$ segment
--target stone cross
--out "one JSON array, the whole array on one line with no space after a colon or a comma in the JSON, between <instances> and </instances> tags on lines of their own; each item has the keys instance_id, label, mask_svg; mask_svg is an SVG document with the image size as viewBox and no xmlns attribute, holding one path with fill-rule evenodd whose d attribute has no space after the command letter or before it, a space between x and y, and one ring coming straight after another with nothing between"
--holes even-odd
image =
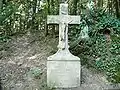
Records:
<instances>
[{"instance_id":1,"label":"stone cross","mask_svg":"<svg viewBox=\"0 0 120 90\"><path fill-rule=\"evenodd\" d=\"M69 50L68 41L68 24L80 24L80 16L76 16L68 15L68 4L60 4L60 6L59 15L49 15L47 18L47 24L59 24L59 38L58 51L53 55L48 57L47 60L47 83L48 87L65 88L77 87L80 86L80 76L81 68L80 70L81 65L80 62L80 58L71 54Z\"/></svg>"},{"instance_id":2,"label":"stone cross","mask_svg":"<svg viewBox=\"0 0 120 90\"><path fill-rule=\"evenodd\" d=\"M58 49L64 50L62 49L68 49L69 48L68 45L68 34L67 36L68 30L68 24L80 24L80 16L72 16L68 15L68 4L60 4L60 9L59 14L61 15L52 15L48 16L47 24L59 24L59 42Z\"/></svg>"}]
</instances>

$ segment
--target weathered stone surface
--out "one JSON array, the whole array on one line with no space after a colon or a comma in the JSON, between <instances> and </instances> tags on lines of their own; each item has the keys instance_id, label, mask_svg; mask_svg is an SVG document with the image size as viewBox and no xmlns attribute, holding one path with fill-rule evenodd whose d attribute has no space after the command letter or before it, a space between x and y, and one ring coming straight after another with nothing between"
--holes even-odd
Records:
<instances>
[{"instance_id":1,"label":"weathered stone surface","mask_svg":"<svg viewBox=\"0 0 120 90\"><path fill-rule=\"evenodd\" d=\"M59 24L59 42L58 49L62 49L62 50L66 48L68 49L69 48L68 43L68 24L80 24L80 16L75 16L71 15L73 16L69 15L68 14L68 4L60 4L60 6L59 15L48 15L47 18L47 24Z\"/></svg>"},{"instance_id":2,"label":"weathered stone surface","mask_svg":"<svg viewBox=\"0 0 120 90\"><path fill-rule=\"evenodd\" d=\"M80 24L80 16L74 16L70 15L72 16L68 15L48 15L47 18L47 24L52 24L50 23L55 24L59 24L63 22L69 24Z\"/></svg>"},{"instance_id":3,"label":"weathered stone surface","mask_svg":"<svg viewBox=\"0 0 120 90\"><path fill-rule=\"evenodd\" d=\"M60 88L65 87L63 88L79 87L80 85L80 61L48 61L47 64L47 69L48 67L47 72L47 82L49 87L56 87Z\"/></svg>"},{"instance_id":4,"label":"weathered stone surface","mask_svg":"<svg viewBox=\"0 0 120 90\"><path fill-rule=\"evenodd\" d=\"M67 50L57 50L59 51L55 54L49 57L48 56L47 67L47 83L49 87L56 87L61 88L65 87L63 88L79 87L80 85L80 78L81 70L80 66L81 68L80 64L81 66L80 62L80 58L77 57L73 55Z\"/></svg>"},{"instance_id":5,"label":"weathered stone surface","mask_svg":"<svg viewBox=\"0 0 120 90\"><path fill-rule=\"evenodd\" d=\"M80 24L80 16L72 16L68 15L68 4L60 4L60 10L59 14L61 15L52 15L48 16L47 24L48 22L48 24L52 23L55 24L59 24L59 40L58 49L57 53L56 53L53 55L49 57L48 56L47 67L47 85L50 87L63 88L67 88L76 87L80 86L80 58L77 57L73 55L69 52L68 37L68 24Z\"/></svg>"},{"instance_id":6,"label":"weathered stone surface","mask_svg":"<svg viewBox=\"0 0 120 90\"><path fill-rule=\"evenodd\" d=\"M68 50L58 50L57 53L53 54L55 55L49 56L47 60L51 60L58 61L56 60L65 61L65 60L72 61L76 61L76 60L80 61L80 58L71 54Z\"/></svg>"}]
</instances>

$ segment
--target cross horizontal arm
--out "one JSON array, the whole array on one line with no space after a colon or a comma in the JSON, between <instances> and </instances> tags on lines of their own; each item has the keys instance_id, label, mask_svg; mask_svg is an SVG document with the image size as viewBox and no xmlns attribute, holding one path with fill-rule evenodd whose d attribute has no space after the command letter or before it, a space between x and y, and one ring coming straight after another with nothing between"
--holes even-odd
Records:
<instances>
[{"instance_id":1,"label":"cross horizontal arm","mask_svg":"<svg viewBox=\"0 0 120 90\"><path fill-rule=\"evenodd\" d=\"M47 18L47 24L59 24L59 15L48 15Z\"/></svg>"},{"instance_id":2,"label":"cross horizontal arm","mask_svg":"<svg viewBox=\"0 0 120 90\"><path fill-rule=\"evenodd\" d=\"M80 16L69 16L69 22L70 20L69 24L80 24Z\"/></svg>"}]
</instances>

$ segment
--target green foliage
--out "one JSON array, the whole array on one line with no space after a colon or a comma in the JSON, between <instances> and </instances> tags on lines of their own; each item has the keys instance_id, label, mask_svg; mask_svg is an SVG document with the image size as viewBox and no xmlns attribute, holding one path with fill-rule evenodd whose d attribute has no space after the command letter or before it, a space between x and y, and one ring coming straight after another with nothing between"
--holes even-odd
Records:
<instances>
[{"instance_id":1,"label":"green foliage","mask_svg":"<svg viewBox=\"0 0 120 90\"><path fill-rule=\"evenodd\" d=\"M102 33L107 29L111 29L112 30L113 28L114 33L119 33L120 31L120 20L117 19L109 14L110 13L105 12L105 10L99 9L95 9L91 11L90 12L88 15L82 15L82 17L87 23L87 25L90 25L88 26L92 28L89 28L93 30L90 30L90 33L94 34L98 32L98 33Z\"/></svg>"},{"instance_id":2,"label":"green foliage","mask_svg":"<svg viewBox=\"0 0 120 90\"><path fill-rule=\"evenodd\" d=\"M102 29L100 30L109 28L118 29L116 30L120 29L120 21L116 19L114 19L116 18L108 15L104 16L103 14L103 16L99 18L99 22L100 23L96 24L96 26L99 30Z\"/></svg>"},{"instance_id":3,"label":"green foliage","mask_svg":"<svg viewBox=\"0 0 120 90\"><path fill-rule=\"evenodd\" d=\"M37 79L38 77L39 79L42 74L42 71L38 68L32 68L29 72L28 74L32 77Z\"/></svg>"},{"instance_id":4,"label":"green foliage","mask_svg":"<svg viewBox=\"0 0 120 90\"><path fill-rule=\"evenodd\" d=\"M87 24L89 27L89 34L90 38L87 42L85 41L81 41L77 42L79 43L73 51L75 52L75 54L79 55L82 61L80 61L85 63L83 64L89 64L94 67L100 69L98 70L102 70L107 76L107 79L111 82L116 83L120 83L120 49L120 21L114 17L110 15L104 10L92 10L94 11L89 11L91 12L87 15L81 15L82 19L81 20L82 22L80 26L75 28L76 30L72 29L74 30L70 31L75 33L70 35L73 35L71 36L76 38L74 40L78 38L80 34L79 35L81 28ZM110 42L108 42L108 39L105 34L110 35ZM110 33L106 33L106 30L110 31ZM85 19L86 23L86 24L83 22Z\"/></svg>"},{"instance_id":5,"label":"green foliage","mask_svg":"<svg viewBox=\"0 0 120 90\"><path fill-rule=\"evenodd\" d=\"M101 12L97 12L100 10L97 10L96 15L93 19L94 19L94 23L95 23L93 30L92 32L91 30L91 35L94 40L92 41L94 42L93 45L95 47L91 49L93 50L95 55L97 59L101 59L97 61L96 62L97 67L98 67L105 72L108 77L109 82L120 83L120 77L119 79L120 75L119 72L118 67L120 67L120 56L119 58L120 52L120 48L119 50L120 44L120 39L119 41L120 35L119 37L120 33L120 21L106 13L102 11ZM104 30L109 30L110 32L111 42L109 46L109 43L107 41L107 39L104 32L106 31ZM95 14L94 12L93 14ZM113 37L114 35L114 39ZM97 36L97 40L96 38Z\"/></svg>"},{"instance_id":6,"label":"green foliage","mask_svg":"<svg viewBox=\"0 0 120 90\"><path fill-rule=\"evenodd\" d=\"M1 44L3 42L8 42L6 41L10 40L10 36L12 32L11 29L12 29L11 26L12 25L11 22L12 21L14 20L11 18L16 11L17 9L17 5L13 4L12 2L8 2L6 6L5 4L2 9L0 11L0 40Z\"/></svg>"},{"instance_id":7,"label":"green foliage","mask_svg":"<svg viewBox=\"0 0 120 90\"><path fill-rule=\"evenodd\" d=\"M120 75L119 72L120 72L118 68L120 67L120 56L119 58L120 52L120 39L119 41L120 37L120 21L114 17L101 10L96 10L98 11L95 11L94 15L97 15L95 16L94 17L94 21L95 19L97 20L93 22L95 22L95 26L94 26L96 30L93 30L92 33L93 35L98 37L100 34L103 35L102 37L97 40L95 38L96 42L99 42L98 46L96 48L97 57L101 58L100 59L98 64L98 60L97 63L96 63L99 68L105 72L108 77L108 80L115 83L120 83L120 77L119 79ZM110 46L108 46L106 38L104 33L106 29L110 30L111 34L110 32L111 40L112 40L110 44Z\"/></svg>"},{"instance_id":8,"label":"green foliage","mask_svg":"<svg viewBox=\"0 0 120 90\"><path fill-rule=\"evenodd\" d=\"M113 55L115 56L112 55L111 57L103 56L97 60L96 59L96 64L99 69L104 71L107 76L107 79L111 82L116 83L120 83L120 67L119 69L120 65L120 56Z\"/></svg>"},{"instance_id":9,"label":"green foliage","mask_svg":"<svg viewBox=\"0 0 120 90\"><path fill-rule=\"evenodd\" d=\"M6 42L11 39L10 38L9 36L0 36L0 43L5 42Z\"/></svg>"},{"instance_id":10,"label":"green foliage","mask_svg":"<svg viewBox=\"0 0 120 90\"><path fill-rule=\"evenodd\" d=\"M0 15L0 25L4 23L3 22L15 12L16 7L13 5L15 4L9 3L9 5L8 5L2 9L1 8Z\"/></svg>"}]
</instances>

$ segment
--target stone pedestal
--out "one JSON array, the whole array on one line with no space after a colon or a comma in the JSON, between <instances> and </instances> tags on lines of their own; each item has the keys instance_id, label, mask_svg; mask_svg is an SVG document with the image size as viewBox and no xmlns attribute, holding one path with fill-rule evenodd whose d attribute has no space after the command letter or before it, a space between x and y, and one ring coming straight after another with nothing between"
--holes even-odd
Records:
<instances>
[{"instance_id":1,"label":"stone pedestal","mask_svg":"<svg viewBox=\"0 0 120 90\"><path fill-rule=\"evenodd\" d=\"M64 51L59 51L55 54L49 57L48 56L47 67L47 83L48 87L63 88L79 87L80 85L80 78L81 70L80 66L81 68L80 60L79 58L73 55L67 50L62 50Z\"/></svg>"}]
</instances>

